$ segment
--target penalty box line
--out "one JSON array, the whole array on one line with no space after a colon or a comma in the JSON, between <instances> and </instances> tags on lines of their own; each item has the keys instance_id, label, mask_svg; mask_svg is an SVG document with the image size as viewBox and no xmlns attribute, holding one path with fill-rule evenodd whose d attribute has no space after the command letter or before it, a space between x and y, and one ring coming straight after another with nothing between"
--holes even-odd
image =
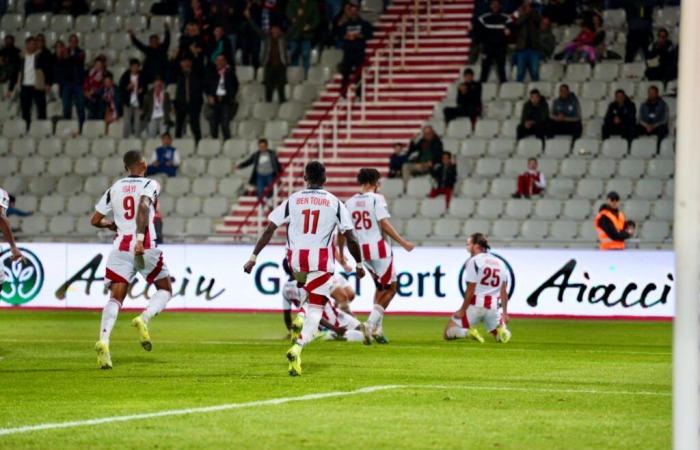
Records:
<instances>
[{"instance_id":1,"label":"penalty box line","mask_svg":"<svg viewBox=\"0 0 700 450\"><path fill-rule=\"evenodd\" d=\"M199 407L169 410L147 413L107 417L75 421L31 425L12 428L0 428L0 436L47 430L70 428L119 422L123 422L162 417L197 414L272 405L279 405L294 402L310 401L338 397L344 397L367 394L382 391L405 389L451 389L481 391L530 392L547 393L607 395L632 395L670 397L671 393L665 392L639 391L621 391L580 389L558 389L515 387L500 387L457 385L432 385L411 384L407 385L380 385L365 387L350 391L337 391L304 395L293 397L286 397L264 400Z\"/></svg>"}]
</instances>

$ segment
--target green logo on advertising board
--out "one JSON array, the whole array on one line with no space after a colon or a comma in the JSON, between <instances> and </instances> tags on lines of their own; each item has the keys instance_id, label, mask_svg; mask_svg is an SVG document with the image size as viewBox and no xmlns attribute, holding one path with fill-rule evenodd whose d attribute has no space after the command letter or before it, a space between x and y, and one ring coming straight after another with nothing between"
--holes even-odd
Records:
<instances>
[{"instance_id":1,"label":"green logo on advertising board","mask_svg":"<svg viewBox=\"0 0 700 450\"><path fill-rule=\"evenodd\" d=\"M44 282L44 270L40 260L35 254L24 248L19 248L25 258L24 261L12 261L10 249L0 252L0 262L3 273L0 277L0 280L4 279L0 295L0 299L10 304L17 305L27 303L34 299L40 292Z\"/></svg>"}]
</instances>

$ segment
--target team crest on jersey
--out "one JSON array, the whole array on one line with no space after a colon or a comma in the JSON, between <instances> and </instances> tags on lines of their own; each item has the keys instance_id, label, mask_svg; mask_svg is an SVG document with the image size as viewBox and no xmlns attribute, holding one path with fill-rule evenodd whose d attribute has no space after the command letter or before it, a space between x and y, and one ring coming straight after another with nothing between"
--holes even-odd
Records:
<instances>
[{"instance_id":1,"label":"team crest on jersey","mask_svg":"<svg viewBox=\"0 0 700 450\"><path fill-rule=\"evenodd\" d=\"M515 278L514 272L511 265L506 259L499 255L495 253L488 253L502 261L508 271L509 275L509 279L508 294L509 298L512 297L516 283ZM460 270L459 275L459 287L461 295L465 295L467 283L466 278L466 270L467 262L465 261Z\"/></svg>"},{"instance_id":2,"label":"team crest on jersey","mask_svg":"<svg viewBox=\"0 0 700 450\"><path fill-rule=\"evenodd\" d=\"M40 292L44 282L44 271L43 266L39 258L33 253L25 248L19 248L25 259L24 261L12 261L10 249L8 249L0 253L0 261L4 272L5 278L0 295L0 299L10 304L17 305L27 303L34 299Z\"/></svg>"}]
</instances>

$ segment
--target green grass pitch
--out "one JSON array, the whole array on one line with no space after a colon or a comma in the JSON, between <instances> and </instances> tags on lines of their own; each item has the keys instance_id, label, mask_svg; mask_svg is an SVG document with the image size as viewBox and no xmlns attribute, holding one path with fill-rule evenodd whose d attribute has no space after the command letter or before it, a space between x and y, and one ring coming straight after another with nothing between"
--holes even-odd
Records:
<instances>
[{"instance_id":1,"label":"green grass pitch","mask_svg":"<svg viewBox=\"0 0 700 450\"><path fill-rule=\"evenodd\" d=\"M123 312L112 336L113 371L97 370L93 348L99 325L99 312L31 312L0 310L0 449L52 448L177 449L209 448L362 449L650 449L671 447L671 323L644 322L512 320L513 341L506 345L462 341L445 342L440 338L446 318L387 316L384 328L392 343L384 346L337 342L314 342L303 351L304 376L291 379L286 373L284 329L280 314L230 314L164 313L152 322L153 351L147 354L140 347L128 320L136 314ZM254 403L224 410L92 424L79 423L86 420L215 405L244 403L332 392L336 394L369 386L394 386L373 392L272 404ZM9 428L77 420L77 427L2 434Z\"/></svg>"}]
</instances>

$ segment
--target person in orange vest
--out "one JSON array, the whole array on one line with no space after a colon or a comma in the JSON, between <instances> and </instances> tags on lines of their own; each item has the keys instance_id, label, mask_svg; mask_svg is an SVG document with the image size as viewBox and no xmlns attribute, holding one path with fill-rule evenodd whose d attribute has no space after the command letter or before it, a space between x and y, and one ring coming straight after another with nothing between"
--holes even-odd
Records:
<instances>
[{"instance_id":1,"label":"person in orange vest","mask_svg":"<svg viewBox=\"0 0 700 450\"><path fill-rule=\"evenodd\" d=\"M634 235L636 226L634 222L626 220L624 213L619 209L620 205L620 195L613 191L607 194L607 202L601 206L594 222L598 236L600 250L624 250L625 246L625 241Z\"/></svg>"}]
</instances>

